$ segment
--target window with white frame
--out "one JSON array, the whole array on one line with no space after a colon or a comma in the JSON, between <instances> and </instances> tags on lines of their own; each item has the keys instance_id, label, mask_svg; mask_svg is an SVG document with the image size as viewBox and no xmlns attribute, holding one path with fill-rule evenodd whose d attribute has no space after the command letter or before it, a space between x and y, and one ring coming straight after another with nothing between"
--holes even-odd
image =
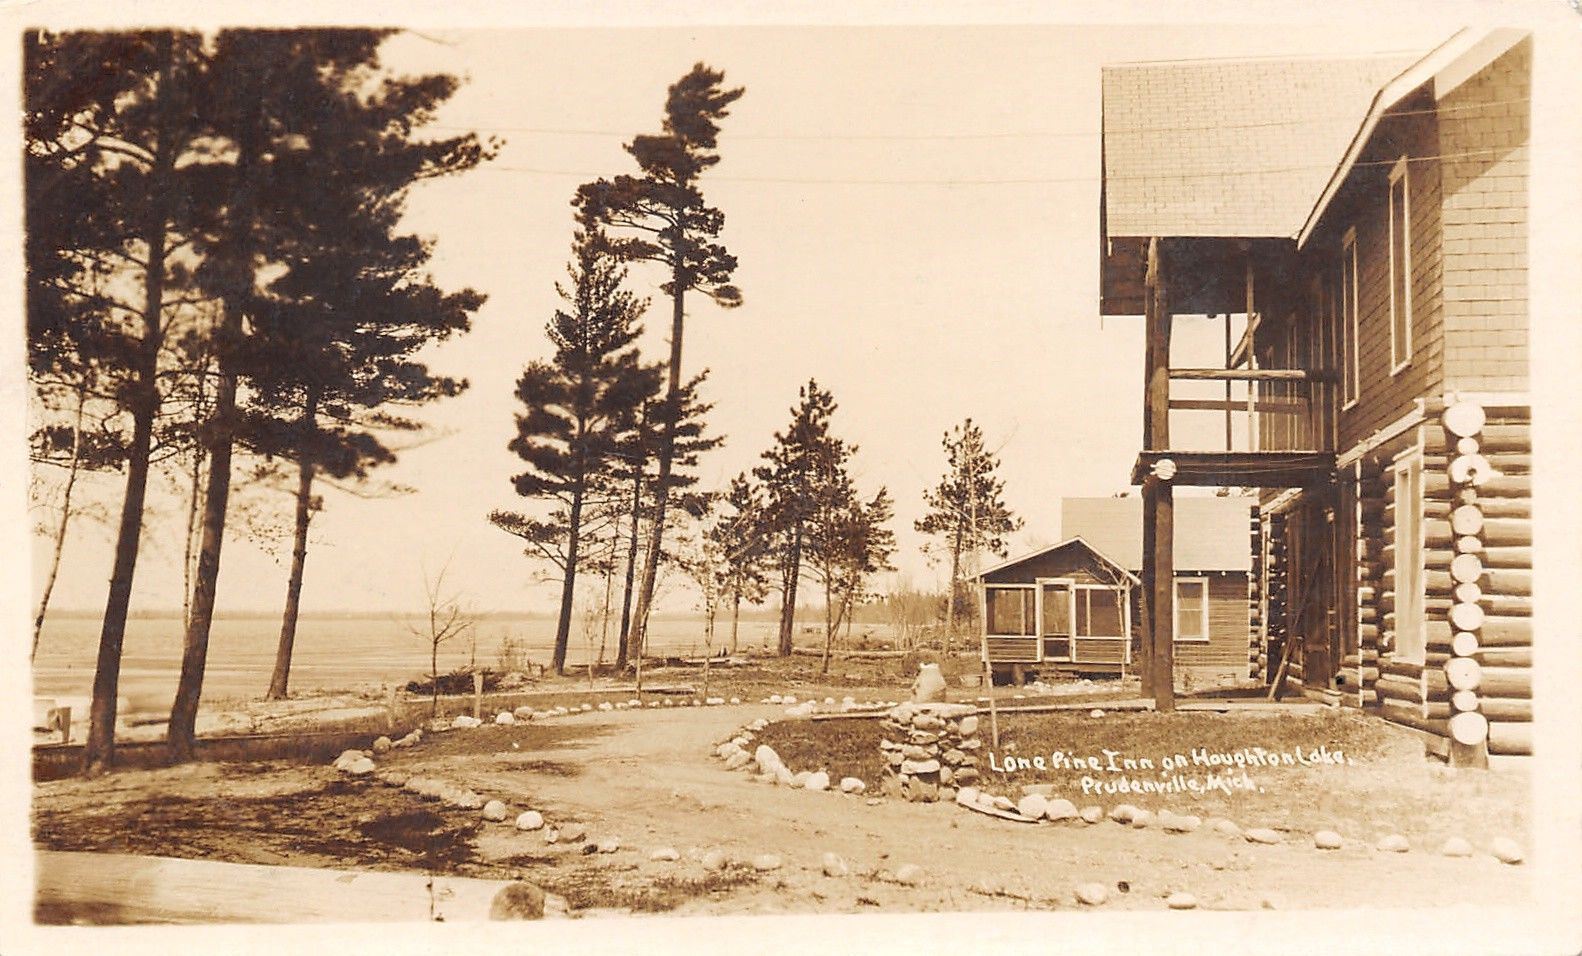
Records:
<instances>
[{"instance_id":1,"label":"window with white frame","mask_svg":"<svg viewBox=\"0 0 1582 956\"><path fill-rule=\"evenodd\" d=\"M1174 640L1182 642L1205 642L1209 641L1208 586L1207 578L1178 578L1175 583L1175 625Z\"/></svg>"},{"instance_id":2,"label":"window with white frame","mask_svg":"<svg viewBox=\"0 0 1582 956\"><path fill-rule=\"evenodd\" d=\"M1349 408L1359 400L1358 312L1358 263L1355 227L1348 231L1343 239L1340 270L1340 320L1342 343L1340 359L1342 366L1343 407Z\"/></svg>"},{"instance_id":3,"label":"window with white frame","mask_svg":"<svg viewBox=\"0 0 1582 956\"><path fill-rule=\"evenodd\" d=\"M1394 591L1395 657L1406 662L1425 663L1426 639L1424 615L1424 553L1422 515L1422 459L1417 453L1396 461L1394 473L1393 523L1394 529Z\"/></svg>"},{"instance_id":4,"label":"window with white frame","mask_svg":"<svg viewBox=\"0 0 1582 956\"><path fill-rule=\"evenodd\" d=\"M1397 373L1410 364L1412 356L1411 284L1409 182L1407 158L1403 157L1392 170L1389 179L1389 261L1392 373Z\"/></svg>"},{"instance_id":5,"label":"window with white frame","mask_svg":"<svg viewBox=\"0 0 1582 956\"><path fill-rule=\"evenodd\" d=\"M1121 593L1110 585L1077 585L1074 592L1076 607L1076 636L1081 637L1104 637L1119 638L1123 636Z\"/></svg>"},{"instance_id":6,"label":"window with white frame","mask_svg":"<svg viewBox=\"0 0 1582 956\"><path fill-rule=\"evenodd\" d=\"M987 585L984 593L987 634L999 636L1036 636L1038 632L1038 623L1036 611L1036 592L1033 585Z\"/></svg>"}]
</instances>

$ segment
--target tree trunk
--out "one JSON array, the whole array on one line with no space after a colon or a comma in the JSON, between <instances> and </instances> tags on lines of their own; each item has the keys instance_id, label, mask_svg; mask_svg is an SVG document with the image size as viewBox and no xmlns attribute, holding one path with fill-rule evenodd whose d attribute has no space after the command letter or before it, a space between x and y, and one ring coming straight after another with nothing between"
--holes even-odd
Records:
<instances>
[{"instance_id":1,"label":"tree trunk","mask_svg":"<svg viewBox=\"0 0 1582 956\"><path fill-rule=\"evenodd\" d=\"M958 525L953 535L951 549L951 568L947 602L947 622L944 645L944 653L948 655L951 650L953 637L958 619L957 610L957 602L959 590L960 566L960 559L962 547L962 535L958 520Z\"/></svg>"},{"instance_id":2,"label":"tree trunk","mask_svg":"<svg viewBox=\"0 0 1582 956\"><path fill-rule=\"evenodd\" d=\"M167 183L175 152L165 132L171 126L167 121L162 127L151 176L150 195L155 199L144 233L147 255L144 276L143 339L140 344L132 404L133 432L127 459L127 478L105 613L99 642L84 765L86 775L96 776L113 765L119 676L125 630L141 534L154 420L160 402L157 379L158 359L163 337L162 311L167 251L168 205L173 195ZM159 93L165 120L170 119L169 88L173 81L173 40L168 32L161 37L162 62Z\"/></svg>"},{"instance_id":3,"label":"tree trunk","mask_svg":"<svg viewBox=\"0 0 1582 956\"><path fill-rule=\"evenodd\" d=\"M833 595L830 580L830 569L824 568L825 619L826 627L826 639L824 643L821 666L821 673L828 673L831 655L835 625L833 615Z\"/></svg>"},{"instance_id":4,"label":"tree trunk","mask_svg":"<svg viewBox=\"0 0 1582 956\"><path fill-rule=\"evenodd\" d=\"M181 670L167 730L167 745L171 760L178 763L191 759L195 742L195 726L216 599L229 496L236 421L237 372L231 351L245 331L243 294L234 292L225 298L221 326L216 337L219 380L210 420L212 432L203 514L202 535L191 612L185 636ZM237 144L237 183L244 194L233 201L229 256L233 256L239 282L244 277L250 289L254 280L249 231L253 197L244 192L254 184L253 170L263 129L260 109L241 119Z\"/></svg>"},{"instance_id":5,"label":"tree trunk","mask_svg":"<svg viewBox=\"0 0 1582 956\"><path fill-rule=\"evenodd\" d=\"M183 570L182 619L184 628L190 624L195 545L200 509L204 456L204 449L201 442L195 442L192 451L191 470L183 553ZM206 413L204 404L206 379L208 372L208 357L205 353L198 372L193 410L194 420L200 420Z\"/></svg>"},{"instance_id":6,"label":"tree trunk","mask_svg":"<svg viewBox=\"0 0 1582 956\"><path fill-rule=\"evenodd\" d=\"M646 560L638 593L631 652L640 656L644 650L648 617L655 589L657 566L660 559L673 463L676 426L680 413L680 379L684 318L684 285L678 268L672 272L672 290L673 310L666 404L667 411L659 452L657 484L655 491L655 510L650 530Z\"/></svg>"},{"instance_id":7,"label":"tree trunk","mask_svg":"<svg viewBox=\"0 0 1582 956\"><path fill-rule=\"evenodd\" d=\"M299 465L299 479L296 500L294 543L284 611L273 674L266 696L266 700L282 700L287 698L289 675L297 626L311 512L311 494L315 471L312 461L305 454ZM310 397L303 421L311 421L316 414L316 397Z\"/></svg>"},{"instance_id":8,"label":"tree trunk","mask_svg":"<svg viewBox=\"0 0 1582 956\"><path fill-rule=\"evenodd\" d=\"M783 571L782 604L779 634L778 652L780 656L789 656L792 652L792 646L798 583L800 574L801 541L802 533L799 525L794 529L793 538L786 559L789 565L788 569Z\"/></svg>"},{"instance_id":9,"label":"tree trunk","mask_svg":"<svg viewBox=\"0 0 1582 956\"><path fill-rule=\"evenodd\" d=\"M732 623L729 654L733 656L738 653L738 638L741 596L739 590L733 597Z\"/></svg>"},{"instance_id":10,"label":"tree trunk","mask_svg":"<svg viewBox=\"0 0 1582 956\"><path fill-rule=\"evenodd\" d=\"M574 601L579 545L581 515L583 504L583 488L580 480L573 496L568 523L568 539L560 608L552 660L552 667L557 675L564 675Z\"/></svg>"},{"instance_id":11,"label":"tree trunk","mask_svg":"<svg viewBox=\"0 0 1582 956\"><path fill-rule=\"evenodd\" d=\"M57 579L71 514L72 495L80 467L82 426L86 396L86 386L79 386L77 394L77 406L74 419L72 452L68 467L66 482L62 493L61 514L54 538L52 557L34 621L30 661L35 658L52 591Z\"/></svg>"},{"instance_id":12,"label":"tree trunk","mask_svg":"<svg viewBox=\"0 0 1582 956\"><path fill-rule=\"evenodd\" d=\"M633 479L633 491L629 545L625 569L620 628L618 642L616 667L618 672L624 672L629 660L629 642L636 567L639 549L642 484L641 466Z\"/></svg>"}]
</instances>

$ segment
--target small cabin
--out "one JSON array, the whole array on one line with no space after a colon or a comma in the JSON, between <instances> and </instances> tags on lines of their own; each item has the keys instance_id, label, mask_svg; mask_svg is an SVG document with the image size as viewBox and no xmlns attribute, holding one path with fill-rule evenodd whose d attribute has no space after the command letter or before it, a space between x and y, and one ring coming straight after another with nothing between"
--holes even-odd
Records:
<instances>
[{"instance_id":1,"label":"small cabin","mask_svg":"<svg viewBox=\"0 0 1582 956\"><path fill-rule=\"evenodd\" d=\"M1137 576L1078 537L984 570L977 580L984 609L985 645L989 663L996 676L1007 675L1019 683L1034 674L1052 670L1123 673L1131 662L1132 594L1139 583Z\"/></svg>"},{"instance_id":2,"label":"small cabin","mask_svg":"<svg viewBox=\"0 0 1582 956\"><path fill-rule=\"evenodd\" d=\"M1141 499L1127 498L1067 498L1062 503L1062 530L1069 536L1062 542L984 570L977 579L983 604L988 661L995 676L1021 682L1033 675L1076 674L1111 676L1132 673L1137 621L1141 621ZM1174 659L1184 683L1202 686L1225 685L1247 681L1259 659L1250 576L1253 499L1236 496L1182 497L1176 501Z\"/></svg>"}]
</instances>

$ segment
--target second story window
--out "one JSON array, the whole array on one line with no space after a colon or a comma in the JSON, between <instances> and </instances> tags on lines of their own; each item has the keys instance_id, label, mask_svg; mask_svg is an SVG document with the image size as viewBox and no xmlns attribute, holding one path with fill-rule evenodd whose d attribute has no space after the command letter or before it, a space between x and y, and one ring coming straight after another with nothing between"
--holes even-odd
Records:
<instances>
[{"instance_id":1,"label":"second story window","mask_svg":"<svg viewBox=\"0 0 1582 956\"><path fill-rule=\"evenodd\" d=\"M1339 288L1339 310L1340 330L1342 343L1339 358L1341 365L1343 407L1351 407L1359 398L1358 349L1358 300L1356 232L1353 228L1347 232L1343 240L1341 260L1341 272Z\"/></svg>"},{"instance_id":2,"label":"second story window","mask_svg":"<svg viewBox=\"0 0 1582 956\"><path fill-rule=\"evenodd\" d=\"M1407 157L1402 157L1392 170L1389 180L1389 258L1392 374L1397 373L1410 364L1412 353L1410 227L1410 214L1408 196L1408 172Z\"/></svg>"}]
</instances>

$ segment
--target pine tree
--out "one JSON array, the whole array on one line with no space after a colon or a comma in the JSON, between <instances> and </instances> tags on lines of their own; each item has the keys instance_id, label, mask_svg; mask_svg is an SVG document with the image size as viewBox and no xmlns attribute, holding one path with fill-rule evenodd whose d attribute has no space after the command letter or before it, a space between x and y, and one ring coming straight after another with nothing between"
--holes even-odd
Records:
<instances>
[{"instance_id":1,"label":"pine tree","mask_svg":"<svg viewBox=\"0 0 1582 956\"><path fill-rule=\"evenodd\" d=\"M686 293L697 290L727 309L741 304L741 292L730 282L737 261L717 240L725 222L723 212L707 205L699 188L700 175L717 163L718 122L745 90L722 88L723 74L700 63L669 88L661 134L636 136L625 148L637 162L641 176L622 175L581 185L574 200L582 227L590 232L615 229L610 248L622 259L658 263L669 273L662 290L671 298L672 317L665 403L678 410L683 396L681 369ZM654 514L651 519L646 559L635 614L635 642L640 649L660 561L677 437L676 428L683 417L678 411L665 418L658 448Z\"/></svg>"},{"instance_id":2,"label":"pine tree","mask_svg":"<svg viewBox=\"0 0 1582 956\"><path fill-rule=\"evenodd\" d=\"M516 394L526 410L517 414L517 434L508 445L527 465L527 470L512 479L517 495L555 504L547 519L508 511L493 511L490 522L529 543L528 554L549 560L561 570L562 589L552 662L556 674L564 674L584 528L584 510L599 478L610 468L609 460L640 411L646 377L633 343L642 332L638 320L647 305L622 288L627 272L608 253L607 246L594 236L578 235L569 288L556 286L569 309L558 310L546 331L556 350L551 361L531 363L518 381Z\"/></svg>"},{"instance_id":3,"label":"pine tree","mask_svg":"<svg viewBox=\"0 0 1582 956\"><path fill-rule=\"evenodd\" d=\"M1022 527L1022 521L1012 513L1003 500L1003 481L994 474L999 465L996 455L985 447L982 430L969 418L946 434L941 442L947 458L946 470L938 485L923 494L927 513L913 525L918 532L940 539L950 562L950 590L947 608L947 649L958 618L958 610L963 602L964 582L960 581L962 555L985 550L1003 557L1007 552L1006 537Z\"/></svg>"},{"instance_id":4,"label":"pine tree","mask_svg":"<svg viewBox=\"0 0 1582 956\"><path fill-rule=\"evenodd\" d=\"M742 473L733 478L727 490L719 499L720 516L709 532L729 563L729 571L724 584L724 599L730 602L732 614L729 653L735 655L738 649L740 608L743 601L756 605L768 595L770 550L764 502L761 491L753 482L750 474Z\"/></svg>"}]
</instances>

